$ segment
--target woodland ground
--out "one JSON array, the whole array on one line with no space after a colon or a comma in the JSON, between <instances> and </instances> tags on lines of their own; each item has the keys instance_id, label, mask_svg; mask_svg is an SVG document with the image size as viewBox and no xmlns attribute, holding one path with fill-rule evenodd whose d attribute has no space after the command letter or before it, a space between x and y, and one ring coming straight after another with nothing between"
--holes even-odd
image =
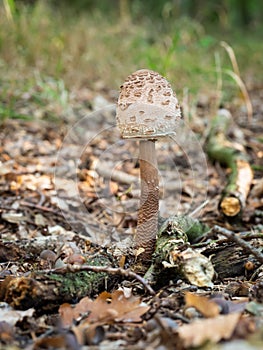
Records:
<instances>
[{"instance_id":1,"label":"woodland ground","mask_svg":"<svg viewBox=\"0 0 263 350\"><path fill-rule=\"evenodd\" d=\"M1 51L0 152L0 349L51 349L55 348L82 349L222 349L260 350L263 342L263 273L262 268L263 218L263 115L262 51L255 35L251 40L232 39L240 71L236 71L231 52L220 46L220 40L206 32L200 23L181 22L181 31L163 32L159 41L155 31L147 30L149 24L140 26L104 22L104 30L97 31L94 24L100 17L90 18L90 31L86 30L85 18L80 17L78 25L63 26L60 16L53 22L49 10L36 7L32 18L22 16L17 23L2 22L7 30L0 35L10 43ZM212 285L202 287L180 276L165 272L164 282L150 285L131 273L124 276L123 269L131 269L133 262L129 242L136 229L139 196L137 143L121 140L115 125L115 103L118 96L118 87L128 74L141 67L157 70L169 79L181 102L185 123L180 126L177 140L160 142L157 146L161 185L160 214L166 218L173 215L192 215L210 228L220 227L181 247L182 251L189 247L210 259L215 270ZM241 147L253 170L253 177L245 207L237 220L228 220L217 210L230 170L208 159L205 146L211 123L220 106L232 113L232 123L225 137ZM106 266L106 270L93 273L84 271L86 265ZM235 241L223 235L224 229L240 239ZM120 171L121 178L112 176L112 169ZM123 37L127 38L119 46L115 43ZM94 47L91 52L82 42ZM21 31L12 29L16 24ZM249 115L251 105L254 113Z\"/></svg>"}]
</instances>

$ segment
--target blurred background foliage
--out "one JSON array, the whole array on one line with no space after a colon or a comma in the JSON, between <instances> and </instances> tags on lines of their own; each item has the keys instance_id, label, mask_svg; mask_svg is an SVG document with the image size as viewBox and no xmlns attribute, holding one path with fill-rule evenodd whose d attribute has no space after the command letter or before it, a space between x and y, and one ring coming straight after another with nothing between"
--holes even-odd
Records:
<instances>
[{"instance_id":1,"label":"blurred background foliage","mask_svg":"<svg viewBox=\"0 0 263 350\"><path fill-rule=\"evenodd\" d=\"M232 64L226 51L220 44L222 40L226 41L234 51L243 77L248 83L252 80L256 83L262 81L263 23L263 2L259 0L146 0L59 0L1 0L0 5L0 74L2 108L17 99L20 94L33 90L32 95L38 95L34 87L40 86L46 91L45 98L62 99L64 104L67 91L86 87L90 89L104 91L117 89L128 74L140 68L149 68L157 71L166 76L180 96L186 90L196 96L201 91L212 93L221 88L221 99L231 99L238 89L235 82L227 72L232 69ZM43 87L47 81L47 88Z\"/></svg>"},{"instance_id":2,"label":"blurred background foliage","mask_svg":"<svg viewBox=\"0 0 263 350\"><path fill-rule=\"evenodd\" d=\"M130 16L135 20L139 20L145 16L149 16L157 20L164 20L175 19L182 16L186 16L192 18L197 21L203 22L206 24L218 24L224 29L229 28L234 25L240 27L257 26L262 24L262 14L263 8L262 1L258 0L223 0L219 1L209 0L149 0L145 1L141 0L102 0L98 1L94 0L62 0L58 2L53 0L52 4L64 8L68 5L72 10L77 12L98 10L112 14L118 12L122 15L126 15Z\"/></svg>"}]
</instances>

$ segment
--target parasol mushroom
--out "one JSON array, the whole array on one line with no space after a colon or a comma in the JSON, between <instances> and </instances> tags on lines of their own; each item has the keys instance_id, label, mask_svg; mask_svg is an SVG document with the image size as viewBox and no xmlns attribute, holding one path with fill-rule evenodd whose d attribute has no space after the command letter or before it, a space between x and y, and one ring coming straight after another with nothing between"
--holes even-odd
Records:
<instances>
[{"instance_id":1,"label":"parasol mushroom","mask_svg":"<svg viewBox=\"0 0 263 350\"><path fill-rule=\"evenodd\" d=\"M135 240L137 254L140 253L139 257L146 262L150 260L154 250L158 228L159 194L159 183L157 162L155 146L156 140L163 137L174 135L178 122L181 117L180 107L177 99L166 79L156 72L145 69L141 69L128 76L121 88L116 111L117 125L120 131L122 138L139 140L139 152L141 192L137 229Z\"/></svg>"}]
</instances>

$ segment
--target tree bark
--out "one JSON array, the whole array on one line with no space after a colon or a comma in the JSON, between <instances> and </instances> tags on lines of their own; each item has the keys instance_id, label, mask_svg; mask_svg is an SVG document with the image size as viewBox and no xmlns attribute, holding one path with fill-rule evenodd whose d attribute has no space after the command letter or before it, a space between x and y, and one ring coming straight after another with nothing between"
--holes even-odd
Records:
<instances>
[{"instance_id":1,"label":"tree bark","mask_svg":"<svg viewBox=\"0 0 263 350\"><path fill-rule=\"evenodd\" d=\"M197 220L189 217L179 216L173 216L164 220L159 218L160 224L155 251L153 255L152 264L145 275L145 279L154 284L159 288L168 283L172 280L175 281L181 278L188 280L191 283L201 287L212 285L213 267L210 261L206 257L190 248L188 238L193 239L197 238L198 235L201 236L209 231L209 227Z\"/></svg>"},{"instance_id":2,"label":"tree bark","mask_svg":"<svg viewBox=\"0 0 263 350\"><path fill-rule=\"evenodd\" d=\"M40 313L53 310L58 307L61 303L68 302L72 303L72 302L85 296L91 296L105 290L108 280L108 275L103 272L98 273L94 272L81 271L77 272L68 272L61 274L53 272L49 273L45 271L36 271L21 277L6 277L3 282L0 283L0 301L4 301L16 309L25 310L32 307L36 309ZM98 256L87 260L88 264L96 266L106 266L110 264L110 261L106 258L102 256Z\"/></svg>"},{"instance_id":3,"label":"tree bark","mask_svg":"<svg viewBox=\"0 0 263 350\"><path fill-rule=\"evenodd\" d=\"M220 212L224 214L228 218L234 218L241 214L242 210L245 206L247 198L253 178L253 173L243 146L227 139L226 135L231 123L231 118L226 114L221 113L212 120L212 125L207 139L206 150L210 160L219 162L221 165L230 169L230 174L227 179L227 183L222 194L218 207Z\"/></svg>"}]
</instances>

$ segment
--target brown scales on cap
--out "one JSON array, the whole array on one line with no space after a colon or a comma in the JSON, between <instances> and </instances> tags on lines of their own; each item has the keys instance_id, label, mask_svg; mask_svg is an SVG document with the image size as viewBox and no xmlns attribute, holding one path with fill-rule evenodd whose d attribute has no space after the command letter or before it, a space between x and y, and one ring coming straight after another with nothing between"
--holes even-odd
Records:
<instances>
[{"instance_id":1,"label":"brown scales on cap","mask_svg":"<svg viewBox=\"0 0 263 350\"><path fill-rule=\"evenodd\" d=\"M118 102L117 109L117 123L123 138L149 138L151 135L154 138L174 134L176 127L181 116L180 107L177 99L166 79L159 74L153 71L142 69L130 75L121 87L121 91Z\"/></svg>"}]
</instances>

